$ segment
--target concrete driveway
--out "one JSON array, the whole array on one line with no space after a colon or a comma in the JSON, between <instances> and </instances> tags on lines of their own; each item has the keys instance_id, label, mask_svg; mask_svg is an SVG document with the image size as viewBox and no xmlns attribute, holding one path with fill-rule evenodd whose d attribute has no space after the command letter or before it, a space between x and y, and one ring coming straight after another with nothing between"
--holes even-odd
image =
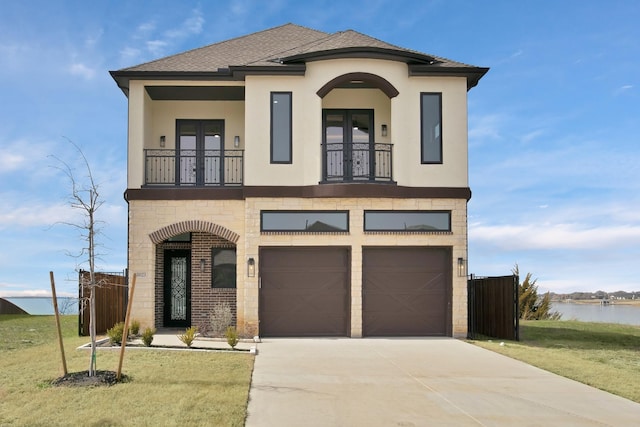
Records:
<instances>
[{"instance_id":1,"label":"concrete driveway","mask_svg":"<svg viewBox=\"0 0 640 427\"><path fill-rule=\"evenodd\" d=\"M637 426L640 421L640 405L630 401L547 372L458 340L445 338L409 339L266 339L258 348L250 393L246 427L270 426L534 426Z\"/></svg>"}]
</instances>

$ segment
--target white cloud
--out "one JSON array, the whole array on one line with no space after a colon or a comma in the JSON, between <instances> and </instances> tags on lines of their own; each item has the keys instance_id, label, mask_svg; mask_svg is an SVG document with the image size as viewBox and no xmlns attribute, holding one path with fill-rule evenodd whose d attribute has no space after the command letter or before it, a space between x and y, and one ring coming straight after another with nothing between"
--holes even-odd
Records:
<instances>
[{"instance_id":1,"label":"white cloud","mask_svg":"<svg viewBox=\"0 0 640 427\"><path fill-rule=\"evenodd\" d=\"M545 132L543 129L539 129L526 133L521 136L521 141L526 144L527 144L537 139L545 134Z\"/></svg>"},{"instance_id":2,"label":"white cloud","mask_svg":"<svg viewBox=\"0 0 640 427\"><path fill-rule=\"evenodd\" d=\"M17 171L28 172L42 169L47 160L47 155L52 152L52 144L48 142L44 142L30 139L16 139L18 140L4 142L0 141L0 173Z\"/></svg>"},{"instance_id":3,"label":"white cloud","mask_svg":"<svg viewBox=\"0 0 640 427\"><path fill-rule=\"evenodd\" d=\"M141 52L140 49L133 47L125 47L119 51L122 63L129 63L135 61L135 58L138 58Z\"/></svg>"},{"instance_id":4,"label":"white cloud","mask_svg":"<svg viewBox=\"0 0 640 427\"><path fill-rule=\"evenodd\" d=\"M11 172L15 171L21 168L28 163L26 157L22 154L14 152L4 149L0 149L0 173L4 173Z\"/></svg>"},{"instance_id":5,"label":"white cloud","mask_svg":"<svg viewBox=\"0 0 640 427\"><path fill-rule=\"evenodd\" d=\"M22 289L18 290L14 287L10 287L15 290L4 290L0 291L0 297L51 297L51 292L43 289ZM75 296L69 294L67 295L56 295L59 296ZM0 285L1 287L6 285Z\"/></svg>"},{"instance_id":6,"label":"white cloud","mask_svg":"<svg viewBox=\"0 0 640 427\"><path fill-rule=\"evenodd\" d=\"M81 63L73 63L69 68L69 72L73 75L82 77L83 79L88 80L92 79L96 75L96 70L85 65Z\"/></svg>"},{"instance_id":7,"label":"white cloud","mask_svg":"<svg viewBox=\"0 0 640 427\"><path fill-rule=\"evenodd\" d=\"M634 88L634 86L632 85L624 85L618 88L614 91L614 95L619 95L628 91Z\"/></svg>"},{"instance_id":8,"label":"white cloud","mask_svg":"<svg viewBox=\"0 0 640 427\"><path fill-rule=\"evenodd\" d=\"M577 224L549 224L539 223L528 225L493 225L469 224L469 238L479 245L485 244L495 246L505 250L556 250L561 249L584 250L594 249L603 250L610 248L618 249L622 247L636 245L640 238L640 225L625 225L597 226Z\"/></svg>"},{"instance_id":9,"label":"white cloud","mask_svg":"<svg viewBox=\"0 0 640 427\"><path fill-rule=\"evenodd\" d=\"M57 223L81 223L80 213L78 209L73 209L68 205L61 203L54 204L36 203L26 203L21 206L10 206L5 203L0 206L0 229L8 229L16 227L47 227L55 225Z\"/></svg>"},{"instance_id":10,"label":"white cloud","mask_svg":"<svg viewBox=\"0 0 640 427\"><path fill-rule=\"evenodd\" d=\"M480 142L477 140L490 139L500 139L506 118L504 115L496 113L497 114L475 115L469 117L469 132L468 130L469 141L471 144Z\"/></svg>"},{"instance_id":11,"label":"white cloud","mask_svg":"<svg viewBox=\"0 0 640 427\"><path fill-rule=\"evenodd\" d=\"M156 56L160 56L164 54L164 49L169 44L165 41L161 40L151 40L146 42L146 46L148 51L153 55Z\"/></svg>"},{"instance_id":12,"label":"white cloud","mask_svg":"<svg viewBox=\"0 0 640 427\"><path fill-rule=\"evenodd\" d=\"M146 22L139 25L136 30L136 34L135 37L141 37L146 36L152 33L156 28L156 23L154 22Z\"/></svg>"}]
</instances>

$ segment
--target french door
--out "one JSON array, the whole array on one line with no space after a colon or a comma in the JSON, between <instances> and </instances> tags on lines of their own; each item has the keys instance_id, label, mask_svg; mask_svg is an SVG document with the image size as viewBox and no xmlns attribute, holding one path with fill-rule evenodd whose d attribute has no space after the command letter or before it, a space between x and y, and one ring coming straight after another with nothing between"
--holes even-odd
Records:
<instances>
[{"instance_id":1,"label":"french door","mask_svg":"<svg viewBox=\"0 0 640 427\"><path fill-rule=\"evenodd\" d=\"M224 182L224 120L177 120L177 146L176 155L177 159L176 182L180 185L192 185L196 186L207 185L218 185Z\"/></svg>"},{"instance_id":2,"label":"french door","mask_svg":"<svg viewBox=\"0 0 640 427\"><path fill-rule=\"evenodd\" d=\"M191 296L191 271L190 250L166 250L164 256L164 327L186 327L190 326L191 306L190 302Z\"/></svg>"},{"instance_id":3,"label":"french door","mask_svg":"<svg viewBox=\"0 0 640 427\"><path fill-rule=\"evenodd\" d=\"M323 114L323 181L345 181L368 180L374 179L375 175L373 158L374 148L374 119L373 110L357 109L324 109Z\"/></svg>"}]
</instances>

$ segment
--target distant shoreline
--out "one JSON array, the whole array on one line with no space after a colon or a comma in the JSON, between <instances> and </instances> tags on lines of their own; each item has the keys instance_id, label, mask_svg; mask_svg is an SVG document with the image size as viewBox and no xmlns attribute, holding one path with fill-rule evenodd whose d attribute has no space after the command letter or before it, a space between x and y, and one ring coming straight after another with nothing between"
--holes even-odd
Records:
<instances>
[{"instance_id":1,"label":"distant shoreline","mask_svg":"<svg viewBox=\"0 0 640 427\"><path fill-rule=\"evenodd\" d=\"M600 299L583 300L565 299L560 300L552 300L551 303L562 303L583 304L596 305L600 305L602 300ZM640 298L635 300L606 300L612 305L640 305Z\"/></svg>"}]
</instances>

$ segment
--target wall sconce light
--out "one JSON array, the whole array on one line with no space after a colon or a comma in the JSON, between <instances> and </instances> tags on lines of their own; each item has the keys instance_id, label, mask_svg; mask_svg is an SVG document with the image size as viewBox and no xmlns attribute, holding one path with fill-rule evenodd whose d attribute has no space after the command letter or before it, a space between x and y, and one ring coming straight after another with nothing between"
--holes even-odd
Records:
<instances>
[{"instance_id":1,"label":"wall sconce light","mask_svg":"<svg viewBox=\"0 0 640 427\"><path fill-rule=\"evenodd\" d=\"M386 124L382 124L381 127L381 134L383 137L387 137L388 133L388 128Z\"/></svg>"},{"instance_id":2,"label":"wall sconce light","mask_svg":"<svg viewBox=\"0 0 640 427\"><path fill-rule=\"evenodd\" d=\"M248 277L255 277L255 260L253 257L249 257L251 258L248 258L247 267L247 273Z\"/></svg>"},{"instance_id":3,"label":"wall sconce light","mask_svg":"<svg viewBox=\"0 0 640 427\"><path fill-rule=\"evenodd\" d=\"M461 257L457 259L458 276L461 277L465 277L466 275L466 264L465 260Z\"/></svg>"},{"instance_id":4,"label":"wall sconce light","mask_svg":"<svg viewBox=\"0 0 640 427\"><path fill-rule=\"evenodd\" d=\"M206 258L205 260L204 258L200 260L200 270L203 274L205 272L206 262Z\"/></svg>"},{"instance_id":5,"label":"wall sconce light","mask_svg":"<svg viewBox=\"0 0 640 427\"><path fill-rule=\"evenodd\" d=\"M234 135L234 147L237 148L239 147L240 143L240 136L236 135L235 137Z\"/></svg>"},{"instance_id":6,"label":"wall sconce light","mask_svg":"<svg viewBox=\"0 0 640 427\"><path fill-rule=\"evenodd\" d=\"M163 136L160 136L160 147L165 147L166 139L165 135L161 135Z\"/></svg>"}]
</instances>

